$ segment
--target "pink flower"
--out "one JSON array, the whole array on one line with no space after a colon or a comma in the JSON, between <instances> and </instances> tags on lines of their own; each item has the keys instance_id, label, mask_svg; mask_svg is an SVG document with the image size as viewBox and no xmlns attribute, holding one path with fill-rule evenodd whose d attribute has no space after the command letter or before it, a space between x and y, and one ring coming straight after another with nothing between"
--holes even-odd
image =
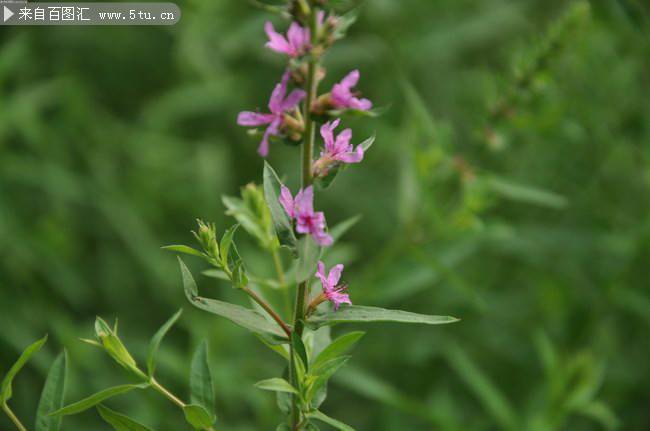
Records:
<instances>
[{"instance_id":1,"label":"pink flower","mask_svg":"<svg viewBox=\"0 0 650 431\"><path fill-rule=\"evenodd\" d=\"M310 46L311 36L309 28L304 28L294 21L290 26L286 38L281 34L276 32L271 22L266 22L265 26L265 30L269 39L266 45L266 47L276 52L286 54L291 58L295 58L304 54Z\"/></svg>"},{"instance_id":2,"label":"pink flower","mask_svg":"<svg viewBox=\"0 0 650 431\"><path fill-rule=\"evenodd\" d=\"M344 130L335 138L334 131L340 123L339 118L333 122L324 124L321 128L321 132L325 145L325 151L321 152L321 158L329 158L333 160L345 163L358 163L363 160L364 152L363 146L359 145L354 150L354 146L349 142L352 138L352 130L348 128Z\"/></svg>"},{"instance_id":3,"label":"pink flower","mask_svg":"<svg viewBox=\"0 0 650 431\"><path fill-rule=\"evenodd\" d=\"M281 195L279 200L285 211L290 218L296 220L296 232L303 234L310 234L313 238L315 242L321 246L330 246L333 242L333 238L325 232L326 224L325 217L322 212L314 212L313 207L313 187L310 186L303 190L299 191L294 200L290 191L286 186L282 185L281 190Z\"/></svg>"},{"instance_id":4,"label":"pink flower","mask_svg":"<svg viewBox=\"0 0 650 431\"><path fill-rule=\"evenodd\" d=\"M336 119L333 123L326 123L321 128L321 135L324 141L324 151L321 152L319 159L314 162L313 167L313 175L318 178L322 178L326 177L331 169L341 163L358 163L362 161L364 156L364 149L361 144L355 148L350 142L352 135L351 129L346 129L337 136L334 136L334 130L340 124L340 120Z\"/></svg>"},{"instance_id":5,"label":"pink flower","mask_svg":"<svg viewBox=\"0 0 650 431\"><path fill-rule=\"evenodd\" d=\"M288 83L291 73L287 70L284 74L282 80L275 88L272 94L268 105L271 113L267 114L263 113L247 111L241 112L238 117L237 123L242 126L250 126L255 127L264 125L268 125L258 151L261 156L267 157L269 148L269 136L279 136L280 129L283 124L285 112L293 109L305 98L306 94L303 90L295 89L285 98L287 91Z\"/></svg>"},{"instance_id":6,"label":"pink flower","mask_svg":"<svg viewBox=\"0 0 650 431\"><path fill-rule=\"evenodd\" d=\"M346 284L338 285L344 266L341 264L334 266L330 271L328 275L326 275L324 262L319 261L316 276L320 279L322 286L324 295L328 300L334 304L335 310L338 310L341 304L347 304L352 305L349 295L345 292L347 288Z\"/></svg>"},{"instance_id":7,"label":"pink flower","mask_svg":"<svg viewBox=\"0 0 650 431\"><path fill-rule=\"evenodd\" d=\"M371 109L373 105L371 101L367 99L358 99L352 91L352 88L357 85L360 78L360 73L357 69L350 73L339 83L334 85L331 92L331 101L334 106L339 109L353 109L366 111Z\"/></svg>"}]
</instances>

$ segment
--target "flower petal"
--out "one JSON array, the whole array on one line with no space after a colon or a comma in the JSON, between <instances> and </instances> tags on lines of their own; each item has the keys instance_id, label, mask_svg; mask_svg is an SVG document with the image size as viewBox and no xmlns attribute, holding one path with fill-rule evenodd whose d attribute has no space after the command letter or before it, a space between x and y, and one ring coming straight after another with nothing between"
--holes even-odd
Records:
<instances>
[{"instance_id":1,"label":"flower petal","mask_svg":"<svg viewBox=\"0 0 650 431\"><path fill-rule=\"evenodd\" d=\"M340 85L348 89L349 90L354 87L358 84L360 78L360 74L359 70L354 70L348 74L340 83Z\"/></svg>"},{"instance_id":2,"label":"flower petal","mask_svg":"<svg viewBox=\"0 0 650 431\"><path fill-rule=\"evenodd\" d=\"M296 209L297 214L308 216L312 216L314 212L313 209L313 201L314 195L313 190L313 186L310 186L305 189L301 190L297 195L295 199L295 203Z\"/></svg>"},{"instance_id":3,"label":"flower petal","mask_svg":"<svg viewBox=\"0 0 650 431\"><path fill-rule=\"evenodd\" d=\"M282 119L280 118L275 118L271 124L267 128L265 132L262 140L258 149L258 153L263 157L267 157L269 150L269 136L277 136Z\"/></svg>"},{"instance_id":4,"label":"flower petal","mask_svg":"<svg viewBox=\"0 0 650 431\"><path fill-rule=\"evenodd\" d=\"M237 120L237 124L241 126L259 126L269 124L274 120L275 116L271 114L266 114L255 112L248 111L244 111L239 114Z\"/></svg>"},{"instance_id":5,"label":"flower petal","mask_svg":"<svg viewBox=\"0 0 650 431\"><path fill-rule=\"evenodd\" d=\"M352 152L339 153L333 158L344 163L358 163L362 161L364 156L364 151L362 146L358 144L356 151Z\"/></svg>"},{"instance_id":6,"label":"flower petal","mask_svg":"<svg viewBox=\"0 0 650 431\"><path fill-rule=\"evenodd\" d=\"M295 57L303 53L305 49L310 43L311 36L309 28L303 28L297 23L293 21L289 28L287 35L289 44L292 50L291 56Z\"/></svg>"},{"instance_id":7,"label":"flower petal","mask_svg":"<svg viewBox=\"0 0 650 431\"><path fill-rule=\"evenodd\" d=\"M323 139L325 148L328 153L335 153L335 144L332 124L328 122L322 125L320 131L321 135Z\"/></svg>"},{"instance_id":8,"label":"flower petal","mask_svg":"<svg viewBox=\"0 0 650 431\"><path fill-rule=\"evenodd\" d=\"M322 247L327 247L332 245L333 243L333 238L328 234L323 231L318 231L314 233L312 233L312 236L315 242Z\"/></svg>"},{"instance_id":9,"label":"flower petal","mask_svg":"<svg viewBox=\"0 0 650 431\"><path fill-rule=\"evenodd\" d=\"M285 211L290 218L295 218L295 206L293 197L289 189L285 185L281 185L281 195L279 201L283 207Z\"/></svg>"},{"instance_id":10,"label":"flower petal","mask_svg":"<svg viewBox=\"0 0 650 431\"><path fill-rule=\"evenodd\" d=\"M352 145L349 143L352 138L352 129L346 129L337 136L336 141L334 146L335 150L335 153L340 153L349 152L353 150Z\"/></svg>"},{"instance_id":11,"label":"flower petal","mask_svg":"<svg viewBox=\"0 0 650 431\"><path fill-rule=\"evenodd\" d=\"M335 286L338 285L341 277L341 275L344 269L344 265L342 264L336 264L330 271L328 277L328 282L331 286Z\"/></svg>"},{"instance_id":12,"label":"flower petal","mask_svg":"<svg viewBox=\"0 0 650 431\"><path fill-rule=\"evenodd\" d=\"M283 112L282 107L286 95L290 74L289 70L286 70L282 77L281 82L277 84L273 91L269 101L269 107L270 111L274 114L279 115Z\"/></svg>"},{"instance_id":13,"label":"flower petal","mask_svg":"<svg viewBox=\"0 0 650 431\"><path fill-rule=\"evenodd\" d=\"M306 97L307 93L303 90L299 89L294 89L289 95L281 104L281 110L286 111L295 107Z\"/></svg>"},{"instance_id":14,"label":"flower petal","mask_svg":"<svg viewBox=\"0 0 650 431\"><path fill-rule=\"evenodd\" d=\"M350 107L354 109L365 111L372 109L373 105L373 104L370 100L363 98L365 99L359 99L355 97L353 97L350 102L351 106Z\"/></svg>"},{"instance_id":15,"label":"flower petal","mask_svg":"<svg viewBox=\"0 0 650 431\"><path fill-rule=\"evenodd\" d=\"M329 285L326 275L326 271L324 263L320 260L318 264L318 269L315 275L319 278L322 286L323 291L327 294L332 291L333 287Z\"/></svg>"},{"instance_id":16,"label":"flower petal","mask_svg":"<svg viewBox=\"0 0 650 431\"><path fill-rule=\"evenodd\" d=\"M265 31L269 39L270 40L266 43L266 47L276 52L285 54L289 54L292 52L290 44L284 36L277 32L275 30L271 22L267 21L265 24Z\"/></svg>"}]
</instances>

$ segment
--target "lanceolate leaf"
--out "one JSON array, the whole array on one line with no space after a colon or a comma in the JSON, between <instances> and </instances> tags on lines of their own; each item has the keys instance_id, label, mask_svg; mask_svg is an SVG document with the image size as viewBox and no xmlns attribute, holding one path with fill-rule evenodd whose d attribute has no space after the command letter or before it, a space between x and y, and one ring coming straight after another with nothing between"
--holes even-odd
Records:
<instances>
[{"instance_id":1,"label":"lanceolate leaf","mask_svg":"<svg viewBox=\"0 0 650 431\"><path fill-rule=\"evenodd\" d=\"M190 379L191 403L204 407L214 421L216 417L214 405L215 399L213 382L211 372L209 368L208 349L207 341L203 341L196 350L191 362Z\"/></svg>"},{"instance_id":2,"label":"lanceolate leaf","mask_svg":"<svg viewBox=\"0 0 650 431\"><path fill-rule=\"evenodd\" d=\"M361 220L361 215L357 215L344 221L329 229L329 233L332 237L335 243L353 227Z\"/></svg>"},{"instance_id":3,"label":"lanceolate leaf","mask_svg":"<svg viewBox=\"0 0 650 431\"><path fill-rule=\"evenodd\" d=\"M259 389L278 392L291 393L298 394L298 392L289 382L284 379L280 378L271 378L273 379L264 380L257 383L254 385Z\"/></svg>"},{"instance_id":4,"label":"lanceolate leaf","mask_svg":"<svg viewBox=\"0 0 650 431\"><path fill-rule=\"evenodd\" d=\"M275 337L286 338L286 335L278 325L268 320L261 314L253 310L241 306L212 299L203 298L198 296L198 289L194 280L189 270L179 257L179 262L181 269L185 292L188 299L194 306L203 310L223 317L253 332L265 335L270 335Z\"/></svg>"},{"instance_id":5,"label":"lanceolate leaf","mask_svg":"<svg viewBox=\"0 0 650 431\"><path fill-rule=\"evenodd\" d=\"M11 368L5 376L0 386L0 404L6 403L12 396L12 386L13 380L18 373L31 357L34 353L38 352L47 340L47 334L46 336L27 347L23 352L15 364Z\"/></svg>"},{"instance_id":6,"label":"lanceolate leaf","mask_svg":"<svg viewBox=\"0 0 650 431\"><path fill-rule=\"evenodd\" d=\"M162 326L156 333L151 340L149 345L147 359L147 365L148 373L150 377L154 375L155 370L156 366L156 356L161 342L167 333L179 318L182 313L182 309L177 312L166 322Z\"/></svg>"},{"instance_id":7,"label":"lanceolate leaf","mask_svg":"<svg viewBox=\"0 0 650 431\"><path fill-rule=\"evenodd\" d=\"M511 200L540 206L549 207L555 209L563 209L568 205L568 201L566 197L552 192L516 183L506 179L493 176L487 179L487 185L494 193Z\"/></svg>"},{"instance_id":8,"label":"lanceolate leaf","mask_svg":"<svg viewBox=\"0 0 650 431\"><path fill-rule=\"evenodd\" d=\"M322 248L315 242L311 236L305 236L299 240L298 245L299 260L298 261L296 271L296 282L300 283L310 278L315 274L317 265L322 253Z\"/></svg>"},{"instance_id":9,"label":"lanceolate leaf","mask_svg":"<svg viewBox=\"0 0 650 431\"><path fill-rule=\"evenodd\" d=\"M316 370L327 362L344 354L355 344L356 344L365 333L358 331L346 334L338 338L323 350L313 362L313 368Z\"/></svg>"},{"instance_id":10,"label":"lanceolate leaf","mask_svg":"<svg viewBox=\"0 0 650 431\"><path fill-rule=\"evenodd\" d=\"M205 259L207 256L203 253L191 247L184 245L170 245L162 247L163 250L166 250L181 253L190 255L203 258Z\"/></svg>"},{"instance_id":11,"label":"lanceolate leaf","mask_svg":"<svg viewBox=\"0 0 650 431\"><path fill-rule=\"evenodd\" d=\"M108 424L112 426L115 431L153 431L149 428L124 415L110 409L100 404L96 406L100 415Z\"/></svg>"},{"instance_id":12,"label":"lanceolate leaf","mask_svg":"<svg viewBox=\"0 0 650 431\"><path fill-rule=\"evenodd\" d=\"M220 252L222 264L224 267L231 268L231 262L229 262L230 249L233 244L233 239L236 232L239 227L238 223L227 230L222 237L220 244ZM239 259L238 255L235 260Z\"/></svg>"},{"instance_id":13,"label":"lanceolate leaf","mask_svg":"<svg viewBox=\"0 0 650 431\"><path fill-rule=\"evenodd\" d=\"M103 401L112 397L126 393L136 389L146 389L150 384L144 383L142 384L129 384L112 387L96 393L75 403L69 405L51 413L52 416L63 416L76 414L82 412L99 404Z\"/></svg>"},{"instance_id":14,"label":"lanceolate leaf","mask_svg":"<svg viewBox=\"0 0 650 431\"><path fill-rule=\"evenodd\" d=\"M353 431L355 429L339 421L328 416L317 410L317 411L308 414L308 417L316 419L329 425L339 430L344 431Z\"/></svg>"},{"instance_id":15,"label":"lanceolate leaf","mask_svg":"<svg viewBox=\"0 0 650 431\"><path fill-rule=\"evenodd\" d=\"M374 135L364 141L360 144L364 150L364 152L368 151L369 149L374 143L376 139L376 135Z\"/></svg>"},{"instance_id":16,"label":"lanceolate leaf","mask_svg":"<svg viewBox=\"0 0 650 431\"><path fill-rule=\"evenodd\" d=\"M244 307L216 300L198 297L188 298L194 306L210 313L218 315L227 319L238 325L243 327L253 332L261 334L266 334L285 339L286 335L276 323L271 322L258 312Z\"/></svg>"},{"instance_id":17,"label":"lanceolate leaf","mask_svg":"<svg viewBox=\"0 0 650 431\"><path fill-rule=\"evenodd\" d=\"M307 320L307 324L317 328L326 325L331 325L339 323L353 323L390 322L434 325L453 323L459 320L449 316L441 316L425 315L398 310L392 310L374 307L360 306L348 306L340 309L339 311L334 311L313 315Z\"/></svg>"},{"instance_id":18,"label":"lanceolate leaf","mask_svg":"<svg viewBox=\"0 0 650 431\"><path fill-rule=\"evenodd\" d=\"M308 371L309 363L306 349L300 335L298 335L296 331L292 331L292 342L293 350L296 354L299 359L302 363L306 371Z\"/></svg>"},{"instance_id":19,"label":"lanceolate leaf","mask_svg":"<svg viewBox=\"0 0 650 431\"><path fill-rule=\"evenodd\" d=\"M276 232L281 245L287 247L296 253L296 245L297 241L293 229L291 221L279 202L281 184L277 175L269 164L265 162L263 177L265 199L270 210Z\"/></svg>"},{"instance_id":20,"label":"lanceolate leaf","mask_svg":"<svg viewBox=\"0 0 650 431\"><path fill-rule=\"evenodd\" d=\"M313 401L314 407L318 407L324 400L325 393L322 400L318 397L320 390L326 390L326 386L328 381L339 369L345 365L350 358L349 356L341 356L320 364L318 368L313 368L312 373L316 378L310 388L308 396L308 400Z\"/></svg>"},{"instance_id":21,"label":"lanceolate leaf","mask_svg":"<svg viewBox=\"0 0 650 431\"><path fill-rule=\"evenodd\" d=\"M202 406L194 404L189 404L191 405L186 405L183 409L185 416L186 421L190 424L197 430L204 430L211 427L214 422L213 418Z\"/></svg>"},{"instance_id":22,"label":"lanceolate leaf","mask_svg":"<svg viewBox=\"0 0 650 431\"><path fill-rule=\"evenodd\" d=\"M66 382L67 366L67 352L63 351L56 359L50 369L42 392L37 411L35 427L35 431L59 431L60 429L62 418L49 416L48 414L53 411L63 407Z\"/></svg>"}]
</instances>

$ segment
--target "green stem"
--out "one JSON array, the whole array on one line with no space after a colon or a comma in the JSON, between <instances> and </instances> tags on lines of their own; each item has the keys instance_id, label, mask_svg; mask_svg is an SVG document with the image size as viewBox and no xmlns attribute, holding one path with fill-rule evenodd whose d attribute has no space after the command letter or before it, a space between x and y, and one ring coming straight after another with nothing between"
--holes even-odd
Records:
<instances>
[{"instance_id":1,"label":"green stem","mask_svg":"<svg viewBox=\"0 0 650 431\"><path fill-rule=\"evenodd\" d=\"M156 380L152 377L150 380L151 387L155 390L160 393L177 406L182 409L183 409L188 405L164 387ZM205 431L215 431L213 427L205 428Z\"/></svg>"},{"instance_id":2,"label":"green stem","mask_svg":"<svg viewBox=\"0 0 650 431\"><path fill-rule=\"evenodd\" d=\"M27 431L27 430L22 424L18 418L17 418L13 412L8 406L6 403L2 403L2 409L20 431Z\"/></svg>"},{"instance_id":3,"label":"green stem","mask_svg":"<svg viewBox=\"0 0 650 431\"><path fill-rule=\"evenodd\" d=\"M160 393L177 406L182 409L186 407L186 404L172 393L161 385L158 381L153 378L151 378L150 382L153 389Z\"/></svg>"}]
</instances>

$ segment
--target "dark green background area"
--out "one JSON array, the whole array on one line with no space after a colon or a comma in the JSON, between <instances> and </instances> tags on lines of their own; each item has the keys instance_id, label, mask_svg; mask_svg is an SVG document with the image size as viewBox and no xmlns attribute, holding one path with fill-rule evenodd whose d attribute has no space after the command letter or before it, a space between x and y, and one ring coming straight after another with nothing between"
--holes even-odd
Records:
<instances>
[{"instance_id":1,"label":"dark green background area","mask_svg":"<svg viewBox=\"0 0 650 431\"><path fill-rule=\"evenodd\" d=\"M376 131L378 139L362 164L349 170L316 200L332 225L360 213L364 217L330 257L347 264L345 275L354 303L457 316L462 322L442 327L417 327L382 324L369 329L348 366L333 380L323 411L362 430L533 430L649 430L650 228L650 13L640 0L579 2L538 0L366 0L351 34L327 55L325 89L355 67L361 69L363 93L389 111L381 118L348 120L358 143ZM50 341L16 380L12 407L31 429L44 376L55 355L65 347L71 356L68 402L129 379L107 356L77 339L91 336L94 316L120 320L120 334L139 361L144 362L148 340L162 322L183 306L185 313L160 350L159 379L186 398L190 354L203 338L209 339L221 430L273 430L280 421L273 394L257 391L252 383L282 373L281 359L243 329L186 305L175 256L160 250L161 245L190 242L195 217L215 221L221 231L234 222L223 215L222 194L235 195L243 184L261 181L262 161L256 154L257 143L234 123L239 110L265 107L271 90L282 74L283 59L264 49L263 23L270 16L242 0L197 0L180 2L183 20L175 27L0 28L0 374L5 372L24 347L49 332ZM186 429L181 415L157 395L143 392L116 399L108 404L161 431ZM298 149L276 143L268 160L295 186L298 180ZM198 274L202 264L188 260L205 295L243 304L246 300L227 286ZM271 262L242 230L237 237L250 269L271 276ZM65 431L105 430L96 412L90 412L64 420ZM0 416L0 430L12 429L6 418Z\"/></svg>"}]
</instances>

